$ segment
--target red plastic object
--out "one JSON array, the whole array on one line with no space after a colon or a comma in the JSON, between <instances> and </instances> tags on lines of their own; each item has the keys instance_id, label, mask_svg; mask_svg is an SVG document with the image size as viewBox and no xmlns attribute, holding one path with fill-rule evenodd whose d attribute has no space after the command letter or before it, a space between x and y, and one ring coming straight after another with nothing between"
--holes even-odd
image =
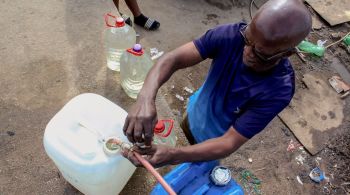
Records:
<instances>
[{"instance_id":1,"label":"red plastic object","mask_svg":"<svg viewBox=\"0 0 350 195\"><path fill-rule=\"evenodd\" d=\"M105 23L107 27L123 27L125 24L124 20L121 18L122 20L122 21L119 19L120 17L117 17L111 14L112 13L108 13L104 15ZM112 18L116 20L115 24L113 25L112 26L109 22L109 18Z\"/></svg>"},{"instance_id":2,"label":"red plastic object","mask_svg":"<svg viewBox=\"0 0 350 195\"><path fill-rule=\"evenodd\" d=\"M170 135L173 128L174 122L174 120L170 119L166 119L164 120L159 120L156 125L154 129L154 132L158 135L162 137L168 137ZM169 125L165 134L161 134L165 131L165 124L169 124Z\"/></svg>"}]
</instances>

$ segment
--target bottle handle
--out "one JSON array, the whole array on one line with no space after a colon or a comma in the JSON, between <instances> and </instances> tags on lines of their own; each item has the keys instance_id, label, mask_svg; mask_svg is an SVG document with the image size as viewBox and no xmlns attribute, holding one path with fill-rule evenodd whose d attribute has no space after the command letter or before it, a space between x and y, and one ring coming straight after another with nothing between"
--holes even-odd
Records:
<instances>
[{"instance_id":1,"label":"bottle handle","mask_svg":"<svg viewBox=\"0 0 350 195\"><path fill-rule=\"evenodd\" d=\"M115 24L114 26L109 24L108 21L109 17L111 17L115 19L117 17L111 14L112 13L108 13L104 15L105 23L107 27L115 27Z\"/></svg>"},{"instance_id":2,"label":"bottle handle","mask_svg":"<svg viewBox=\"0 0 350 195\"><path fill-rule=\"evenodd\" d=\"M170 124L168 130L164 135L162 134L157 134L158 136L163 137L167 137L171 134L174 124L174 120L170 119L164 119L166 120L161 120L166 123L168 122Z\"/></svg>"}]
</instances>

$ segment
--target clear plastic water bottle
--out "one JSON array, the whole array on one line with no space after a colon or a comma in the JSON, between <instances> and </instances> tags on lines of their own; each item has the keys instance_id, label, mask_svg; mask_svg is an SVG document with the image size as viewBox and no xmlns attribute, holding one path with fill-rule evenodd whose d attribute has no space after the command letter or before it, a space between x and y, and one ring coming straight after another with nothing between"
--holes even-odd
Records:
<instances>
[{"instance_id":1,"label":"clear plastic water bottle","mask_svg":"<svg viewBox=\"0 0 350 195\"><path fill-rule=\"evenodd\" d=\"M120 60L121 84L122 87L128 96L136 100L138 94L142 87L147 74L151 68L153 64L153 62L147 54L145 54L140 44L135 44L134 47L129 49L124 52Z\"/></svg>"},{"instance_id":2,"label":"clear plastic water bottle","mask_svg":"<svg viewBox=\"0 0 350 195\"><path fill-rule=\"evenodd\" d=\"M176 142L177 140L175 132L173 131L173 127L174 121L170 119L166 120L159 120L156 125L154 129L154 134L153 143L156 144L160 144L169 146L174 147L176 146Z\"/></svg>"},{"instance_id":3,"label":"clear plastic water bottle","mask_svg":"<svg viewBox=\"0 0 350 195\"><path fill-rule=\"evenodd\" d=\"M105 31L105 47L107 58L107 66L112 70L116 71L120 71L120 59L124 51L129 48L136 43L136 33L134 29L128 25L125 25L124 19L110 14L106 14L105 17L105 21L107 28ZM112 25L108 22L111 17L114 21L115 19L115 24Z\"/></svg>"}]
</instances>

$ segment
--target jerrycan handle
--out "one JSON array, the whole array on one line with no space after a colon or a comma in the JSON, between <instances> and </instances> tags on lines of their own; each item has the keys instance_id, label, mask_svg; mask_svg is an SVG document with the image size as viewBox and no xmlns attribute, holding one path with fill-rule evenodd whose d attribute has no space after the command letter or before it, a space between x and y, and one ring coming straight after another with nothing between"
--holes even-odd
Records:
<instances>
[{"instance_id":1,"label":"jerrycan handle","mask_svg":"<svg viewBox=\"0 0 350 195\"><path fill-rule=\"evenodd\" d=\"M115 24L114 26L109 24L108 22L109 20L108 21L109 17L115 18L113 19L116 19L116 16L115 16L110 13L108 13L104 15L105 23L107 27L115 27Z\"/></svg>"},{"instance_id":2,"label":"jerrycan handle","mask_svg":"<svg viewBox=\"0 0 350 195\"><path fill-rule=\"evenodd\" d=\"M168 137L171 133L173 128L174 122L174 120L170 119L166 119L164 120L159 120L156 125L154 129L154 131L158 136L163 137ZM166 126L169 128L165 129L165 124L169 124ZM164 134L161 133L164 131L166 131L166 133Z\"/></svg>"}]
</instances>

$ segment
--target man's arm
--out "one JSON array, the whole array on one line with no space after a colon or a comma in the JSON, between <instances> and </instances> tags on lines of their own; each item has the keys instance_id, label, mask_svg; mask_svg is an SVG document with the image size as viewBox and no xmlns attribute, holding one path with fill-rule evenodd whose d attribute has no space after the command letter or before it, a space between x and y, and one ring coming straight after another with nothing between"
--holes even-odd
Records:
<instances>
[{"instance_id":1,"label":"man's arm","mask_svg":"<svg viewBox=\"0 0 350 195\"><path fill-rule=\"evenodd\" d=\"M207 141L197 144L180 148L174 148L173 155L175 159L173 161L174 164L177 164L185 162L204 161L220 159L228 156L237 150L240 146L244 144L248 139L241 135L231 126L228 131L222 136L217 138L207 140Z\"/></svg>"},{"instance_id":2,"label":"man's arm","mask_svg":"<svg viewBox=\"0 0 350 195\"><path fill-rule=\"evenodd\" d=\"M157 167L163 166L169 164L177 164L185 162L205 161L219 159L228 156L237 150L240 146L244 144L248 139L241 135L231 126L228 131L222 136L217 138L210 139L204 142L198 144L182 147L175 148L159 145L155 145L148 149L135 148L135 151L143 155L148 155L147 160L153 165ZM137 166L141 166L141 165L134 155L130 154L124 154L133 164Z\"/></svg>"},{"instance_id":3,"label":"man's arm","mask_svg":"<svg viewBox=\"0 0 350 195\"><path fill-rule=\"evenodd\" d=\"M136 102L131 108L126 119L123 129L124 133L132 143L139 142L145 142L146 145L151 145L153 134L153 128L157 120L155 104L155 100L158 89L165 83L176 70L184 68L195 65L203 60L193 42L190 42L168 53L158 60L158 61L151 69L148 74L146 78L143 86L139 94Z\"/></svg>"}]
</instances>

